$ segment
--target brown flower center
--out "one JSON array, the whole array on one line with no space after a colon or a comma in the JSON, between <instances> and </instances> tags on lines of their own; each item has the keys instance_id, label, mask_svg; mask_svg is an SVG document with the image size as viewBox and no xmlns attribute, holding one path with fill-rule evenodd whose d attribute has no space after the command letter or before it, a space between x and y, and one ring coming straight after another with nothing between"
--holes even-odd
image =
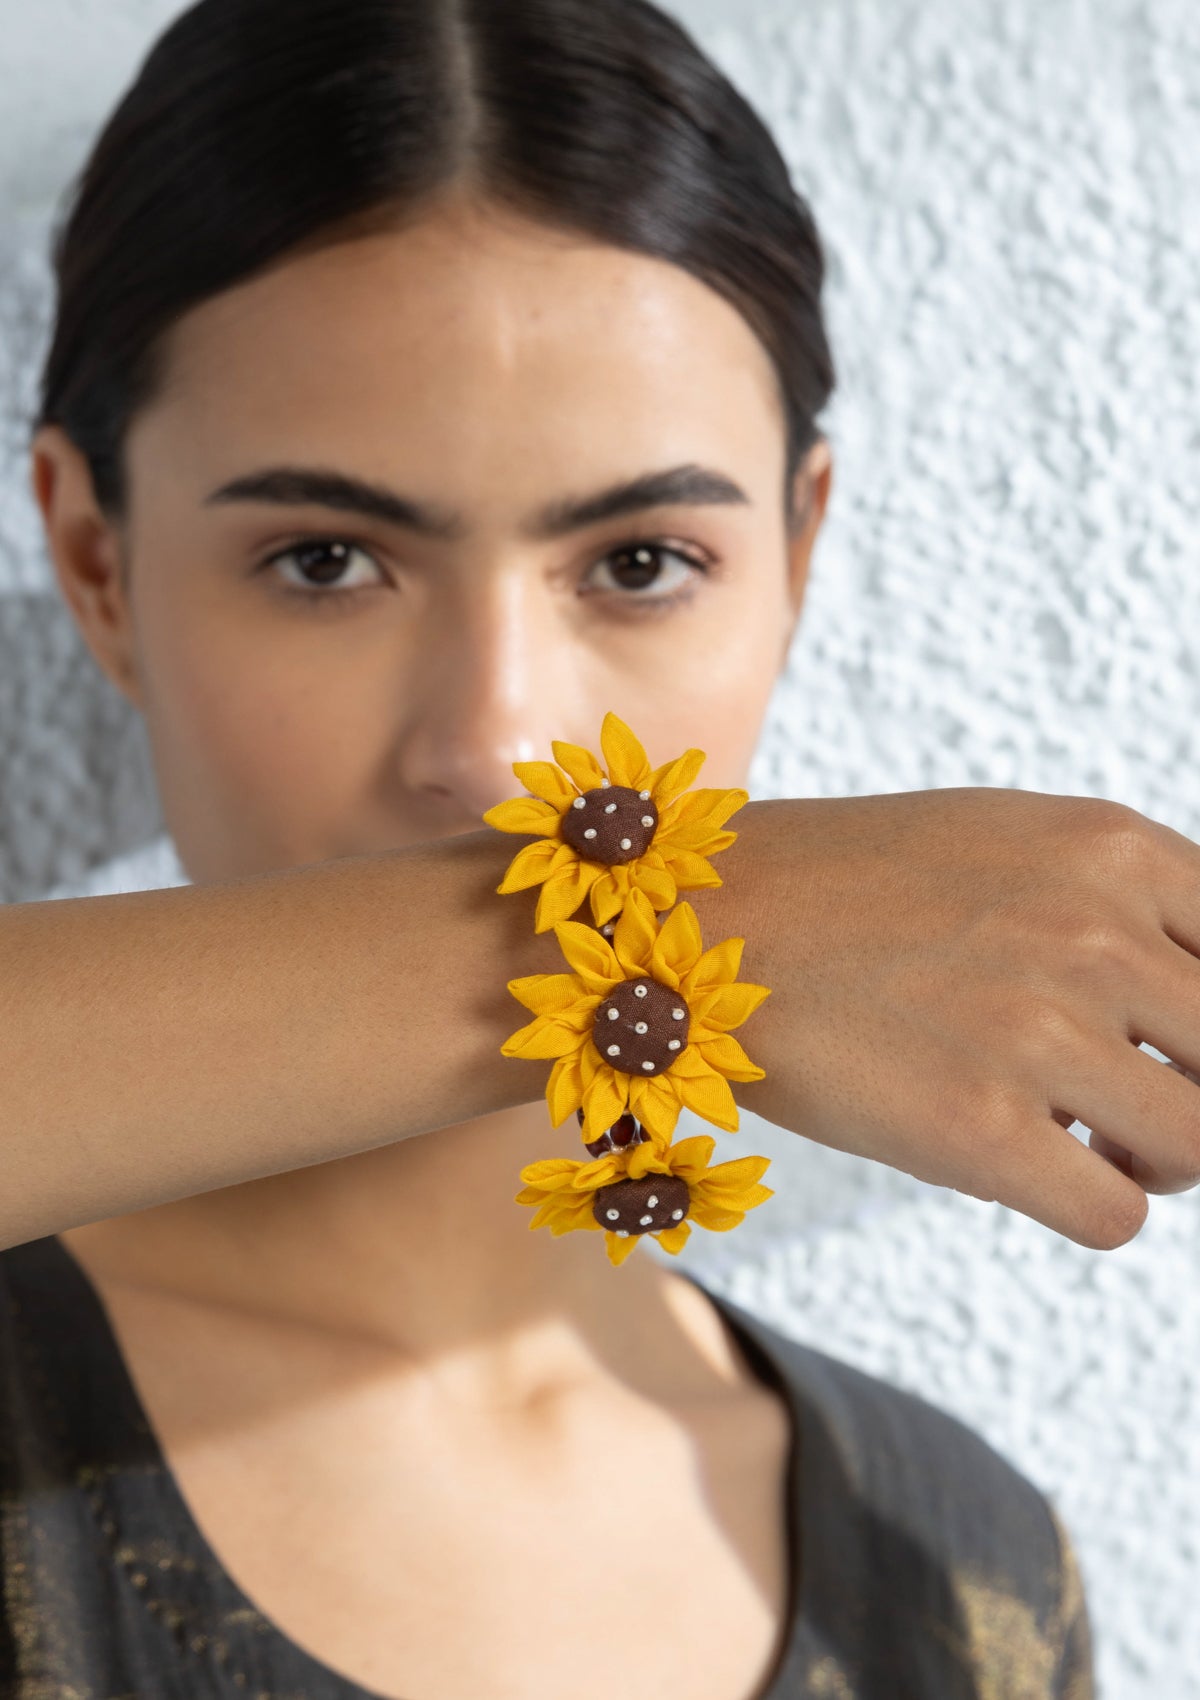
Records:
<instances>
[{"instance_id":1,"label":"brown flower center","mask_svg":"<svg viewBox=\"0 0 1200 1700\"><path fill-rule=\"evenodd\" d=\"M623 1237L658 1232L675 1226L689 1214L690 1196L687 1184L681 1177L664 1174L651 1174L639 1179L625 1179L597 1189L593 1203L593 1214L599 1224Z\"/></svg>"},{"instance_id":2,"label":"brown flower center","mask_svg":"<svg viewBox=\"0 0 1200 1700\"><path fill-rule=\"evenodd\" d=\"M672 1065L687 1044L690 1021L688 1007L678 992L647 976L620 982L595 1011L592 1038L599 1053L612 1068L630 1074L657 1075Z\"/></svg>"},{"instance_id":3,"label":"brown flower center","mask_svg":"<svg viewBox=\"0 0 1200 1700\"><path fill-rule=\"evenodd\" d=\"M574 801L564 812L561 824L561 836L583 859L610 865L624 865L644 854L653 837L660 816L648 790L639 791L623 786L604 785L588 791Z\"/></svg>"}]
</instances>

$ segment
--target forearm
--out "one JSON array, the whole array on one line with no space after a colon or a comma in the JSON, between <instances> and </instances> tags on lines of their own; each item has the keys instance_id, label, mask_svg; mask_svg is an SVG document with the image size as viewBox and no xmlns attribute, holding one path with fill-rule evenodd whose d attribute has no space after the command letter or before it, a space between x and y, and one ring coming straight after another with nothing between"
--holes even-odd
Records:
<instances>
[{"instance_id":1,"label":"forearm","mask_svg":"<svg viewBox=\"0 0 1200 1700\"><path fill-rule=\"evenodd\" d=\"M347 858L233 881L103 897L46 901L0 907L0 1139L3 1161L0 1244L9 1245L104 1217L350 1154L527 1102L543 1094L550 1064L502 1057L500 1046L527 1017L505 984L517 975L564 970L555 935L532 932L536 891L499 896L494 890L523 839L485 830L377 856Z\"/></svg>"}]
</instances>

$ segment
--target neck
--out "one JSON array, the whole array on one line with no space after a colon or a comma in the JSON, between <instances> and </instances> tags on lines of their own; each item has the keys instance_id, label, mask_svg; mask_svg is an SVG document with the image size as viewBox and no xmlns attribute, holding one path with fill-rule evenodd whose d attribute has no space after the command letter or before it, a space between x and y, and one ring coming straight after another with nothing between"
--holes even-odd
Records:
<instances>
[{"instance_id":1,"label":"neck","mask_svg":"<svg viewBox=\"0 0 1200 1700\"><path fill-rule=\"evenodd\" d=\"M70 1231L60 1236L96 1278L345 1335L367 1337L412 1363L473 1384L477 1395L502 1404L534 1398L604 1374L616 1374L659 1396L733 1373L711 1306L643 1246L619 1270L608 1262L601 1233L530 1231L531 1210L514 1202L521 1166L546 1156L586 1157L574 1116L554 1131L541 1101L361 1154L219 1190ZM707 1371L696 1359L697 1344L708 1360Z\"/></svg>"}]
</instances>

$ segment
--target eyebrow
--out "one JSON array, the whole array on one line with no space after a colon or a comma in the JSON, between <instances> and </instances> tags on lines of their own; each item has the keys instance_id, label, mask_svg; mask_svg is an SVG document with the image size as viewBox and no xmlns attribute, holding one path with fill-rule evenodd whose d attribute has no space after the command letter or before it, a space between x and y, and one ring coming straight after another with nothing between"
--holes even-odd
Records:
<instances>
[{"instance_id":1,"label":"eyebrow","mask_svg":"<svg viewBox=\"0 0 1200 1700\"><path fill-rule=\"evenodd\" d=\"M248 473L220 486L204 499L204 505L244 501L284 505L315 505L362 514L437 541L457 542L469 535L460 515L418 502L385 487L328 469L281 466ZM598 523L662 505L752 505L746 492L724 473L693 464L646 474L581 499L560 500L539 511L523 528L523 535L531 541L551 541Z\"/></svg>"}]
</instances>

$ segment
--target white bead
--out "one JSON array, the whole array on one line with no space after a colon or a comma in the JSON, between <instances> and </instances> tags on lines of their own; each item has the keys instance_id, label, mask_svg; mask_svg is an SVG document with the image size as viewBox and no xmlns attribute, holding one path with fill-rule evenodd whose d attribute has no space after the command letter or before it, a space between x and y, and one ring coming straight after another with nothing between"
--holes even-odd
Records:
<instances>
[{"instance_id":1,"label":"white bead","mask_svg":"<svg viewBox=\"0 0 1200 1700\"><path fill-rule=\"evenodd\" d=\"M645 1034L648 1030L648 1024L644 1022L639 1022L635 1024L635 1031L640 1034Z\"/></svg>"},{"instance_id":2,"label":"white bead","mask_svg":"<svg viewBox=\"0 0 1200 1700\"><path fill-rule=\"evenodd\" d=\"M668 1049L674 1050L681 1048L681 1041L676 1040L668 1041Z\"/></svg>"},{"instance_id":3,"label":"white bead","mask_svg":"<svg viewBox=\"0 0 1200 1700\"><path fill-rule=\"evenodd\" d=\"M574 799L572 806L577 809L583 809L586 805L586 798L581 796Z\"/></svg>"},{"instance_id":4,"label":"white bead","mask_svg":"<svg viewBox=\"0 0 1200 1700\"><path fill-rule=\"evenodd\" d=\"M639 791L639 798L644 801L649 799L651 794L649 789Z\"/></svg>"},{"instance_id":5,"label":"white bead","mask_svg":"<svg viewBox=\"0 0 1200 1700\"><path fill-rule=\"evenodd\" d=\"M610 1208L606 1212L606 1216L608 1220L619 1220L620 1213L619 1210Z\"/></svg>"},{"instance_id":6,"label":"white bead","mask_svg":"<svg viewBox=\"0 0 1200 1700\"><path fill-rule=\"evenodd\" d=\"M684 1213L682 1209L677 1209L672 1212L672 1217L674 1220L678 1220L682 1219Z\"/></svg>"},{"instance_id":7,"label":"white bead","mask_svg":"<svg viewBox=\"0 0 1200 1700\"><path fill-rule=\"evenodd\" d=\"M600 786L606 788L610 786L610 780L606 777L602 777L600 781Z\"/></svg>"},{"instance_id":8,"label":"white bead","mask_svg":"<svg viewBox=\"0 0 1200 1700\"><path fill-rule=\"evenodd\" d=\"M614 924L610 922L604 925L601 930L606 937L612 937L615 929Z\"/></svg>"},{"instance_id":9,"label":"white bead","mask_svg":"<svg viewBox=\"0 0 1200 1700\"><path fill-rule=\"evenodd\" d=\"M614 803L605 806L605 813L610 814L616 812L618 806Z\"/></svg>"},{"instance_id":10,"label":"white bead","mask_svg":"<svg viewBox=\"0 0 1200 1700\"><path fill-rule=\"evenodd\" d=\"M653 1071L655 1065L654 1065L653 1061L644 1061L642 1066L645 1071Z\"/></svg>"},{"instance_id":11,"label":"white bead","mask_svg":"<svg viewBox=\"0 0 1200 1700\"><path fill-rule=\"evenodd\" d=\"M644 1226L648 1226L652 1224L654 1218L648 1214L641 1217L640 1220L639 1225Z\"/></svg>"},{"instance_id":12,"label":"white bead","mask_svg":"<svg viewBox=\"0 0 1200 1700\"><path fill-rule=\"evenodd\" d=\"M613 1020L617 1020L619 1017L619 1011L615 1007L611 1007L608 1011L608 1019Z\"/></svg>"},{"instance_id":13,"label":"white bead","mask_svg":"<svg viewBox=\"0 0 1200 1700\"><path fill-rule=\"evenodd\" d=\"M623 838L620 842L620 848L624 850L631 848L631 840L628 838Z\"/></svg>"},{"instance_id":14,"label":"white bead","mask_svg":"<svg viewBox=\"0 0 1200 1700\"><path fill-rule=\"evenodd\" d=\"M674 1008L672 1012L673 1019L678 1020L684 1019L686 1013L684 1009L680 1008Z\"/></svg>"},{"instance_id":15,"label":"white bead","mask_svg":"<svg viewBox=\"0 0 1200 1700\"><path fill-rule=\"evenodd\" d=\"M639 997L646 997L648 990L645 984L640 983L634 986L634 994Z\"/></svg>"},{"instance_id":16,"label":"white bead","mask_svg":"<svg viewBox=\"0 0 1200 1700\"><path fill-rule=\"evenodd\" d=\"M585 830L585 839L595 839L597 836L597 829L591 828Z\"/></svg>"},{"instance_id":17,"label":"white bead","mask_svg":"<svg viewBox=\"0 0 1200 1700\"><path fill-rule=\"evenodd\" d=\"M653 817L648 815L641 817L641 823L643 826L648 828L654 826L654 821Z\"/></svg>"},{"instance_id":18,"label":"white bead","mask_svg":"<svg viewBox=\"0 0 1200 1700\"><path fill-rule=\"evenodd\" d=\"M650 1195L647 1200L647 1208L652 1209L657 1206L658 1202L657 1195Z\"/></svg>"},{"instance_id":19,"label":"white bead","mask_svg":"<svg viewBox=\"0 0 1200 1700\"><path fill-rule=\"evenodd\" d=\"M623 1230L619 1229L615 1230L617 1237L625 1238L626 1237L630 1237L628 1230Z\"/></svg>"},{"instance_id":20,"label":"white bead","mask_svg":"<svg viewBox=\"0 0 1200 1700\"><path fill-rule=\"evenodd\" d=\"M616 1056L620 1054L620 1049L619 1045L614 1044L607 1047L607 1054L610 1056Z\"/></svg>"}]
</instances>

